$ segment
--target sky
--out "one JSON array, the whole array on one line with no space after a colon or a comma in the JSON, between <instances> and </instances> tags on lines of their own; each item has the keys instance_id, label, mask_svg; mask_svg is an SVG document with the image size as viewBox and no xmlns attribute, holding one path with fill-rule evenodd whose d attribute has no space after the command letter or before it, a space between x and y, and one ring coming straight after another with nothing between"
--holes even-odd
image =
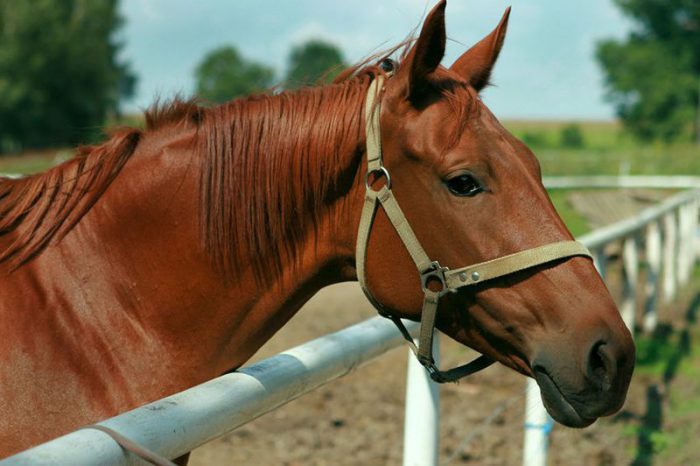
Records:
<instances>
[{"instance_id":1,"label":"sky","mask_svg":"<svg viewBox=\"0 0 700 466\"><path fill-rule=\"evenodd\" d=\"M423 0L201 0L122 0L119 8L126 22L118 37L125 43L120 56L129 63L139 78L136 96L124 106L127 111L145 110L157 97L166 98L176 94L191 95L194 89L194 70L206 53L221 45L235 45L244 56L273 66L278 76L284 75L290 48L312 38L324 39L339 46L347 63L354 63L374 52L387 48L404 39L420 22L435 2ZM507 6L512 6L507 38L492 77L493 86L482 93L483 100L500 119L562 119L593 120L614 118L614 108L606 102L603 75L595 60L595 46L602 38L624 38L632 27L610 0L567 1L563 0L449 0L446 12L448 43L443 65L449 66L462 52L493 30Z\"/></svg>"}]
</instances>

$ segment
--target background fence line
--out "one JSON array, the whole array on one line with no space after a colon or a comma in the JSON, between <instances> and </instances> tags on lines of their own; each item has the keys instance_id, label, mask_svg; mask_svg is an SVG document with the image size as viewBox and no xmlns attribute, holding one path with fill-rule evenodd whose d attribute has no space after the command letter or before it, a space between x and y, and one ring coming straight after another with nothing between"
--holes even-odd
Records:
<instances>
[{"instance_id":1,"label":"background fence line","mask_svg":"<svg viewBox=\"0 0 700 466\"><path fill-rule=\"evenodd\" d=\"M692 177L568 177L561 179L550 179L550 185L558 188L613 187L619 182L619 187L680 187L691 189L673 196L657 205L644 210L636 216L596 230L578 239L593 251L595 266L605 281L609 261L606 250L612 245L619 244L622 264L623 286L620 309L624 321L634 336L638 304L637 295L640 264L647 264L647 278L645 284L644 316L641 328L646 333L652 333L658 321L657 312L661 284L664 302L670 302L676 297L679 289L689 281L698 256L698 216L700 204L700 178ZM542 404L539 388L533 380L528 380L526 392L526 404L523 466L545 466L547 461L548 438L551 431L551 419Z\"/></svg>"},{"instance_id":2,"label":"background fence line","mask_svg":"<svg viewBox=\"0 0 700 466\"><path fill-rule=\"evenodd\" d=\"M378 316L340 331L314 340L260 362L179 393L101 422L164 456L177 457L313 389L353 370L360 365L404 343L391 322ZM646 332L653 331L657 321L656 310L659 298L672 299L679 287L690 279L697 256L697 231L700 200L700 177L561 177L544 179L549 188L619 187L690 188L630 218L596 230L578 239L594 252L596 267L604 278L608 262L606 250L611 244L620 243L624 274L623 298L621 308L626 323L633 329L637 306L644 304L642 327ZM413 466L436 465L439 451L439 391L422 367L410 368L415 362L411 354L409 366L405 431L404 464ZM70 464L77 466L146 464L141 460L122 450L111 438L96 430L79 430L0 461L1 466ZM538 385L528 378L526 393L526 407L524 464L535 466L546 464L547 442L553 423L542 406ZM644 303L637 303L637 291L640 263L647 265ZM418 324L406 323L413 332ZM426 440L420 446L415 438Z\"/></svg>"}]
</instances>

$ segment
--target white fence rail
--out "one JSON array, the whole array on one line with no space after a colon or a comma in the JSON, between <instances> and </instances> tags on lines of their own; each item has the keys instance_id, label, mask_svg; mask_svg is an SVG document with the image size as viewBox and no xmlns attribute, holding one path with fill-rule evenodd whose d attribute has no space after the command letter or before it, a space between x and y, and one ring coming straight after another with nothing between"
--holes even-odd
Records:
<instances>
[{"instance_id":1,"label":"white fence rail","mask_svg":"<svg viewBox=\"0 0 700 466\"><path fill-rule=\"evenodd\" d=\"M405 342L392 322L382 317L376 317L332 334L319 338L240 370L220 377L190 389L114 417L100 423L117 431L151 450L169 458L175 458L278 407L319 386L348 373L360 365ZM60 465L81 466L134 465L147 463L121 449L108 435L96 430L79 430L16 455L0 462L4 466L39 466ZM417 323L405 322L411 331L417 331Z\"/></svg>"},{"instance_id":2,"label":"white fence rail","mask_svg":"<svg viewBox=\"0 0 700 466\"><path fill-rule=\"evenodd\" d=\"M700 176L615 176L600 175L596 176L568 176L546 177L543 178L544 185L549 189L608 188L641 188L674 189L700 188Z\"/></svg>"},{"instance_id":3,"label":"white fence rail","mask_svg":"<svg viewBox=\"0 0 700 466\"><path fill-rule=\"evenodd\" d=\"M403 340L391 322L381 318L375 318L317 339L251 366L107 420L100 423L167 457L177 457L313 389L349 372L358 366L401 344ZM593 251L599 271L604 277L607 264L606 248L613 243L621 243L625 284L621 310L626 323L633 329L637 306L643 304L644 314L643 329L652 330L656 322L656 305L661 295L670 300L680 285L689 279L697 256L696 236L700 201L700 177L564 177L546 179L545 184L552 188L617 187L690 188L632 218L595 231L579 239ZM95 430L79 430L1 461L0 466L37 465L61 465L88 466L145 464L141 460L124 451L107 435ZM410 356L404 448L404 464L413 466L436 465L438 456L439 408L439 391ZM537 385L529 380L527 388L524 464L534 466L546 465L547 442L552 423L542 406ZM642 260L648 264L645 303L636 303L638 270ZM417 326L413 323L406 323L413 332Z\"/></svg>"}]
</instances>

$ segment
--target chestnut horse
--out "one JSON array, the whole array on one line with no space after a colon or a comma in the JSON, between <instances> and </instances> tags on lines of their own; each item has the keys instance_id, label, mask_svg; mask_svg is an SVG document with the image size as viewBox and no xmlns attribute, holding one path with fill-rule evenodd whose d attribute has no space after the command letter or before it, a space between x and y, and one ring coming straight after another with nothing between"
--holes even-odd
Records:
<instances>
[{"instance_id":1,"label":"chestnut horse","mask_svg":"<svg viewBox=\"0 0 700 466\"><path fill-rule=\"evenodd\" d=\"M0 183L0 457L192 386L240 366L319 289L332 283L357 279L355 247L365 193L366 149L364 106L370 84L382 76L380 128L384 167L390 172L393 191L417 237L430 257L453 269L571 238L542 185L539 164L527 147L506 131L479 98L505 39L508 11L496 29L447 68L440 66L445 46L444 1L428 14L418 38L404 51L400 63L357 66L331 85L235 100L220 107L202 108L190 102L174 102L146 113L146 130L122 129L103 145L82 149L76 158L40 174ZM572 257L542 264L442 296L435 323L442 333L539 382L547 410L561 423L579 428L622 407L634 364L634 343L590 258ZM384 211L378 209L369 239L364 267L367 286L376 302L390 315L420 321L423 293L414 263Z\"/></svg>"}]
</instances>

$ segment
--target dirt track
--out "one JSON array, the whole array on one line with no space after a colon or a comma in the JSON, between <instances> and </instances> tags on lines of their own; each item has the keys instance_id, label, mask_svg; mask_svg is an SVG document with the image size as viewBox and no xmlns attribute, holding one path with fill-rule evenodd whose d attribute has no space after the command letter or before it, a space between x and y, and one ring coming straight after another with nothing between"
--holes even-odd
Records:
<instances>
[{"instance_id":1,"label":"dirt track","mask_svg":"<svg viewBox=\"0 0 700 466\"><path fill-rule=\"evenodd\" d=\"M232 433L198 449L193 454L190 464L194 466L225 465L401 465L403 410L407 349L401 348L345 377L254 421ZM521 465L524 406L524 378L501 366L494 366L462 383L442 386L441 461L456 465ZM550 465L619 465L632 463L636 437L621 435L625 424L642 418L645 412L648 382L639 379L633 383L625 411L615 421L605 420L581 431L556 426L551 437ZM375 314L354 283L338 285L322 291L272 340L256 355L258 359L371 316ZM475 354L443 338L443 362L445 366L467 359ZM484 427L481 422L499 409L504 411L489 425Z\"/></svg>"}]
</instances>

